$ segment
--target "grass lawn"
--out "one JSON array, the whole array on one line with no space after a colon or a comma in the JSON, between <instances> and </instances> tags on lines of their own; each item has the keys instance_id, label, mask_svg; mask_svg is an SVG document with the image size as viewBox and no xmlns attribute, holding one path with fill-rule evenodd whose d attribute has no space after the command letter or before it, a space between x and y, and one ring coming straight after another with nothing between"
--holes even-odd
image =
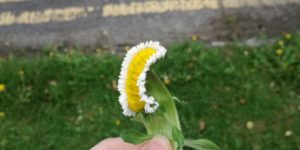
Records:
<instances>
[{"instance_id":1,"label":"grass lawn","mask_svg":"<svg viewBox=\"0 0 300 150\"><path fill-rule=\"evenodd\" d=\"M249 47L229 46L217 48L205 48L201 42L197 41L182 42L168 47L167 57L154 66L155 71L167 85L173 95L184 101L184 104L177 103L181 121L185 136L193 138L204 138L212 140L224 150L300 150L300 34L290 36L286 34L276 44L272 45L253 48ZM18 57L10 56L6 58L0 58L0 92L0 150L79 150L88 149L101 140L108 137L118 136L122 129L135 127L142 130L142 126L122 116L118 98L119 94L116 90L116 83L119 74L122 57L103 53L88 54L80 52L69 51L64 53L58 52L53 48L49 48L41 57Z\"/></svg>"}]
</instances>

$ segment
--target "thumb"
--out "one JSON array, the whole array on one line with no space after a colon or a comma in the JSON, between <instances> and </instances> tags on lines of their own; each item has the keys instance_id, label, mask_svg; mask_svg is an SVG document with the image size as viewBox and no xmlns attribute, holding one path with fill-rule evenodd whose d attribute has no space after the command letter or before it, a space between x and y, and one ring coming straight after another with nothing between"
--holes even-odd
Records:
<instances>
[{"instance_id":1,"label":"thumb","mask_svg":"<svg viewBox=\"0 0 300 150\"><path fill-rule=\"evenodd\" d=\"M141 150L172 150L172 148L169 141L166 137L162 136L157 136L153 138L148 142L146 143L142 146Z\"/></svg>"}]
</instances>

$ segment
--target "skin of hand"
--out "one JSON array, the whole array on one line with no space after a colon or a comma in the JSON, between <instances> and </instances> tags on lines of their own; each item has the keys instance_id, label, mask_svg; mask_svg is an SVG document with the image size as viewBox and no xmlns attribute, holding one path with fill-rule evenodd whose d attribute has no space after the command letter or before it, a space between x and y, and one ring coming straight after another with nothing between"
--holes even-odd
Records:
<instances>
[{"instance_id":1,"label":"skin of hand","mask_svg":"<svg viewBox=\"0 0 300 150\"><path fill-rule=\"evenodd\" d=\"M156 136L152 138L152 139L141 144L136 145L124 142L121 138L109 138L102 141L96 145L92 148L89 150L172 150L172 148L169 141L166 137L160 136Z\"/></svg>"}]
</instances>

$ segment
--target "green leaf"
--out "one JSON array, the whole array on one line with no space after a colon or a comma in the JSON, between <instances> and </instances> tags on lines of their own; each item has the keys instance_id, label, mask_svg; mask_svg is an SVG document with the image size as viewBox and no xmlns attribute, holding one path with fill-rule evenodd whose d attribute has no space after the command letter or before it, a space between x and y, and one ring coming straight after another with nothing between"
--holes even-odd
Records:
<instances>
[{"instance_id":1,"label":"green leaf","mask_svg":"<svg viewBox=\"0 0 300 150\"><path fill-rule=\"evenodd\" d=\"M186 139L184 142L184 146L186 146L192 148L196 150L220 150L220 148L214 143L209 140L205 139L199 139L195 140L191 139Z\"/></svg>"},{"instance_id":2,"label":"green leaf","mask_svg":"<svg viewBox=\"0 0 300 150\"><path fill-rule=\"evenodd\" d=\"M168 90L156 74L150 71L149 71L147 75L147 92L152 96L159 102L161 108L161 105L167 111L163 114L165 114L165 117L172 125L176 126L180 131L181 129L177 111L173 97L171 95Z\"/></svg>"},{"instance_id":3,"label":"green leaf","mask_svg":"<svg viewBox=\"0 0 300 150\"><path fill-rule=\"evenodd\" d=\"M183 134L179 129L174 126L173 125L172 132L172 140L175 141L177 145L176 144L177 149L182 149L182 148L184 144L184 138Z\"/></svg>"},{"instance_id":4,"label":"green leaf","mask_svg":"<svg viewBox=\"0 0 300 150\"><path fill-rule=\"evenodd\" d=\"M144 122L144 118L142 113L140 112L139 112L132 118L130 119L137 122L139 122L143 123Z\"/></svg>"},{"instance_id":5,"label":"green leaf","mask_svg":"<svg viewBox=\"0 0 300 150\"><path fill-rule=\"evenodd\" d=\"M161 81L159 77L154 73L150 71L147 75L147 84L146 86L148 94L149 94L155 98L158 102L160 106L159 107L157 111L152 114L148 114L144 116L144 124L147 129L148 134L153 135L163 135L167 137L170 141L173 146L174 149L181 149L184 141L183 135L181 131L180 124L177 111L175 104L174 98L173 98L168 90L165 86Z\"/></svg>"},{"instance_id":6,"label":"green leaf","mask_svg":"<svg viewBox=\"0 0 300 150\"><path fill-rule=\"evenodd\" d=\"M134 144L138 144L142 143L147 140L151 139L153 136L154 135L150 135L144 134L136 130L132 129L127 129L129 130L123 130L120 135L122 139L126 142Z\"/></svg>"}]
</instances>

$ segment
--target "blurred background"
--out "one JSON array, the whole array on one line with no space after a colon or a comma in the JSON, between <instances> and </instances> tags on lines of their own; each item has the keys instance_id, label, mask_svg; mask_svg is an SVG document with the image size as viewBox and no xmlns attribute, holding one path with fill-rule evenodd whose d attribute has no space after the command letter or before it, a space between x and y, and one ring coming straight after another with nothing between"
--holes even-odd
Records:
<instances>
[{"instance_id":1,"label":"blurred background","mask_svg":"<svg viewBox=\"0 0 300 150\"><path fill-rule=\"evenodd\" d=\"M43 149L47 150L88 149L104 138L118 136L122 129L133 127L142 130L142 126L123 116L118 101L117 82L122 59L127 50L138 43L150 40L158 40L168 48L167 57L157 64L153 68L174 95L184 102L177 104L185 137L198 138L205 138L213 141L224 150L264 150L268 149L291 150L300 150L300 9L300 0L83 0L63 0L59 1L47 0L0 0L0 149L6 150L25 149L23 150Z\"/></svg>"}]
</instances>

